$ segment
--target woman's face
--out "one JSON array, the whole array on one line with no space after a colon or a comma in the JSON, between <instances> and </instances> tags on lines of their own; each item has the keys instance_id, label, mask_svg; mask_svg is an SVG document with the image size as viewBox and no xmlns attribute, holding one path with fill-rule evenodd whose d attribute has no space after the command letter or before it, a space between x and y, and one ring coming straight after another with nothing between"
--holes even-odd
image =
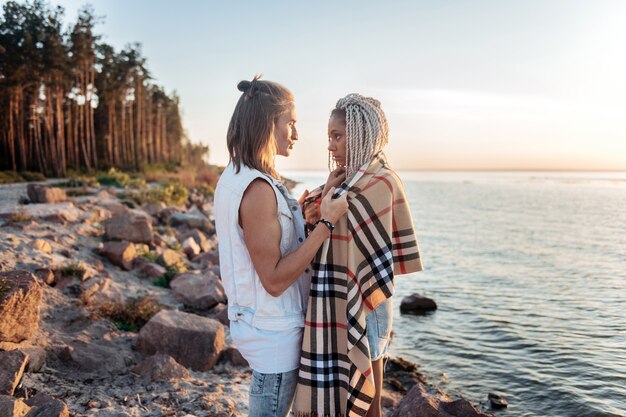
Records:
<instances>
[{"instance_id":1,"label":"woman's face","mask_svg":"<svg viewBox=\"0 0 626 417\"><path fill-rule=\"evenodd\" d=\"M328 145L328 149L331 153L333 159L338 166L346 167L346 123L344 118L336 115L332 115L329 120L328 127L328 134L329 140Z\"/></svg>"},{"instance_id":2,"label":"woman's face","mask_svg":"<svg viewBox=\"0 0 626 417\"><path fill-rule=\"evenodd\" d=\"M277 150L277 155L285 156L289 156L294 145L298 138L296 127L295 128L296 118L295 105L290 102L288 110L281 115L275 123L274 128L274 134Z\"/></svg>"}]
</instances>

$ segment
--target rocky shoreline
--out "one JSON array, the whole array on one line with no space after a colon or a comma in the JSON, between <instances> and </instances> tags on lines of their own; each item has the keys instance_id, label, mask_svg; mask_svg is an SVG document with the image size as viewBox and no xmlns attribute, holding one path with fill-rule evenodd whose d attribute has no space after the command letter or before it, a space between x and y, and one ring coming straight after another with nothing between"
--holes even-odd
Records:
<instances>
[{"instance_id":1,"label":"rocky shoreline","mask_svg":"<svg viewBox=\"0 0 626 417\"><path fill-rule=\"evenodd\" d=\"M225 305L227 301L220 278L211 198L192 192L184 204L167 206L163 203L135 204L123 188L81 185L80 190L53 187L48 183L0 186L0 402L0 416L87 416L110 417L141 416L245 416L251 371L230 340ZM430 386L415 365L393 357L387 364L384 400L385 414L392 416L488 416L464 399L453 399L437 388Z\"/></svg>"}]
</instances>

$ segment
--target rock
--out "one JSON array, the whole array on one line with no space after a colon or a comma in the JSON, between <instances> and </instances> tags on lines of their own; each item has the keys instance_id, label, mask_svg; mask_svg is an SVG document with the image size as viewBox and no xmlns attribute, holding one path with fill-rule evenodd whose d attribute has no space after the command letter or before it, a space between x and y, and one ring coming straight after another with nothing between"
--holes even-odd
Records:
<instances>
[{"instance_id":1,"label":"rock","mask_svg":"<svg viewBox=\"0 0 626 417\"><path fill-rule=\"evenodd\" d=\"M177 299L181 300L184 304L193 308L206 310L211 308L219 303L224 303L227 301L225 291L221 280L213 274L206 274L184 273L176 276L170 283L170 287Z\"/></svg>"},{"instance_id":2,"label":"rock","mask_svg":"<svg viewBox=\"0 0 626 417\"><path fill-rule=\"evenodd\" d=\"M386 362L384 376L384 383L394 391L405 394L414 386L419 383L425 384L426 380L424 376L417 371L417 367L415 364L398 357L389 357Z\"/></svg>"},{"instance_id":3,"label":"rock","mask_svg":"<svg viewBox=\"0 0 626 417\"><path fill-rule=\"evenodd\" d=\"M42 369L45 364L46 360L46 353L45 349L35 346L30 347L25 347L18 349L23 353L28 356L29 360L26 369L27 372L38 372Z\"/></svg>"},{"instance_id":4,"label":"rock","mask_svg":"<svg viewBox=\"0 0 626 417\"><path fill-rule=\"evenodd\" d=\"M111 195L105 190L100 190L96 195L97 199L100 200L106 200L111 198Z\"/></svg>"},{"instance_id":5,"label":"rock","mask_svg":"<svg viewBox=\"0 0 626 417\"><path fill-rule=\"evenodd\" d=\"M170 249L165 249L162 254L158 258L158 262L163 265L170 268L174 268L182 272L186 271L186 265L184 260L180 253Z\"/></svg>"},{"instance_id":6,"label":"rock","mask_svg":"<svg viewBox=\"0 0 626 417\"><path fill-rule=\"evenodd\" d=\"M125 352L120 352L118 347L92 341L86 342L81 340L75 339L72 344L64 347L58 354L60 360L71 366L75 367L80 372L91 374L97 374L101 376L104 374L118 375L127 372L127 363L131 360L123 354Z\"/></svg>"},{"instance_id":7,"label":"rock","mask_svg":"<svg viewBox=\"0 0 626 417\"><path fill-rule=\"evenodd\" d=\"M67 196L64 190L59 188L51 187L39 184L28 184L27 189L27 193L31 203L42 203L53 204L63 202L67 200Z\"/></svg>"},{"instance_id":8,"label":"rock","mask_svg":"<svg viewBox=\"0 0 626 417\"><path fill-rule=\"evenodd\" d=\"M40 392L30 398L25 400L25 402L28 406L33 407L40 407L46 404L55 400L55 398L49 395L42 392Z\"/></svg>"},{"instance_id":9,"label":"rock","mask_svg":"<svg viewBox=\"0 0 626 417\"><path fill-rule=\"evenodd\" d=\"M113 199L106 199L99 201L99 206L107 210L114 216L127 214L131 210L125 205L120 203L119 200L111 198Z\"/></svg>"},{"instance_id":10,"label":"rock","mask_svg":"<svg viewBox=\"0 0 626 417\"><path fill-rule=\"evenodd\" d=\"M38 250L45 253L52 253L52 249L50 244L46 241L42 239L36 239L32 244L32 248L36 250Z\"/></svg>"},{"instance_id":11,"label":"rock","mask_svg":"<svg viewBox=\"0 0 626 417\"><path fill-rule=\"evenodd\" d=\"M229 326L230 322L228 316L228 309L226 305L224 304L219 304L211 310L212 318L216 319L217 320L225 326Z\"/></svg>"},{"instance_id":12,"label":"rock","mask_svg":"<svg viewBox=\"0 0 626 417\"><path fill-rule=\"evenodd\" d=\"M186 226L192 229L199 229L204 232L214 234L214 227L209 220L208 217L196 209L194 209L184 213L174 213L170 218L171 225L175 227L182 226Z\"/></svg>"},{"instance_id":13,"label":"rock","mask_svg":"<svg viewBox=\"0 0 626 417\"><path fill-rule=\"evenodd\" d=\"M9 396L4 395L0 395L0 417L23 417L30 409L30 407L20 399Z\"/></svg>"},{"instance_id":14,"label":"rock","mask_svg":"<svg viewBox=\"0 0 626 417\"><path fill-rule=\"evenodd\" d=\"M39 268L35 270L35 275L44 283L50 286L54 285L55 281L55 276L53 268L49 268L45 267L47 268Z\"/></svg>"},{"instance_id":15,"label":"rock","mask_svg":"<svg viewBox=\"0 0 626 417\"><path fill-rule=\"evenodd\" d=\"M109 241L104 243L103 247L100 251L100 255L104 256L115 265L119 266L126 270L131 270L133 266L133 262L137 255L134 243L124 241L120 242Z\"/></svg>"},{"instance_id":16,"label":"rock","mask_svg":"<svg viewBox=\"0 0 626 417\"><path fill-rule=\"evenodd\" d=\"M145 204L141 207L143 211L144 211L151 216L153 216L158 217L159 213L164 209L167 207L164 202L158 202L156 203L151 203Z\"/></svg>"},{"instance_id":17,"label":"rock","mask_svg":"<svg viewBox=\"0 0 626 417\"><path fill-rule=\"evenodd\" d=\"M423 314L427 312L433 311L437 309L437 305L434 300L420 295L420 294L415 293L403 298L400 307L400 311L404 313Z\"/></svg>"},{"instance_id":18,"label":"rock","mask_svg":"<svg viewBox=\"0 0 626 417\"><path fill-rule=\"evenodd\" d=\"M28 355L18 350L14 350L10 351L0 351L0 364L3 364L0 368L0 395L13 395L14 391L21 379L28 361Z\"/></svg>"},{"instance_id":19,"label":"rock","mask_svg":"<svg viewBox=\"0 0 626 417\"><path fill-rule=\"evenodd\" d=\"M69 202L53 204L37 204L21 206L11 206L0 208L0 219L7 219L17 214L23 215L35 219L40 219L46 221L50 221L62 223L69 222L75 222L81 219L83 215L82 211L75 207L73 203Z\"/></svg>"},{"instance_id":20,"label":"rock","mask_svg":"<svg viewBox=\"0 0 626 417\"><path fill-rule=\"evenodd\" d=\"M215 320L187 313L171 310L161 310L140 330L136 346L137 350L151 355L157 352L166 353L173 357L179 363L196 371L208 371L217 363L221 351L224 345L224 328L222 324Z\"/></svg>"},{"instance_id":21,"label":"rock","mask_svg":"<svg viewBox=\"0 0 626 417\"><path fill-rule=\"evenodd\" d=\"M411 416L430 417L495 417L491 414L487 414L482 412L466 400L462 399L454 400L438 388L429 388L418 382L400 402L390 417L407 417Z\"/></svg>"},{"instance_id":22,"label":"rock","mask_svg":"<svg viewBox=\"0 0 626 417\"><path fill-rule=\"evenodd\" d=\"M381 396L381 404L383 409L395 409L403 397L401 393L390 391L383 389ZM388 413L382 413L385 414L390 414Z\"/></svg>"},{"instance_id":23,"label":"rock","mask_svg":"<svg viewBox=\"0 0 626 417\"><path fill-rule=\"evenodd\" d=\"M228 362L235 366L244 367L248 367L249 365L248 361L244 358L238 349L233 345L229 345L222 353L221 360Z\"/></svg>"},{"instance_id":24,"label":"rock","mask_svg":"<svg viewBox=\"0 0 626 417\"><path fill-rule=\"evenodd\" d=\"M208 252L213 246L212 242L208 240L204 233L199 230L195 229L186 233L181 236L181 240L183 241L191 237L200 248L204 252Z\"/></svg>"},{"instance_id":25,"label":"rock","mask_svg":"<svg viewBox=\"0 0 626 417\"><path fill-rule=\"evenodd\" d=\"M148 244L152 242L152 226L149 218L136 212L131 212L114 216L106 221L105 222L105 233L108 238L139 243L146 243Z\"/></svg>"},{"instance_id":26,"label":"rock","mask_svg":"<svg viewBox=\"0 0 626 417\"><path fill-rule=\"evenodd\" d=\"M162 266L158 264L154 263L145 263L139 268L139 272L145 276L150 278L157 279L166 274L167 270Z\"/></svg>"},{"instance_id":27,"label":"rock","mask_svg":"<svg viewBox=\"0 0 626 417\"><path fill-rule=\"evenodd\" d=\"M508 406L508 402L505 397L499 394L493 393L489 393L488 398L490 402L492 407L496 409L507 408Z\"/></svg>"},{"instance_id":28,"label":"rock","mask_svg":"<svg viewBox=\"0 0 626 417\"><path fill-rule=\"evenodd\" d=\"M190 374L188 370L177 362L170 356L166 354L157 353L138 364L132 370L133 373L152 381L168 381L178 379L185 379L190 377Z\"/></svg>"},{"instance_id":29,"label":"rock","mask_svg":"<svg viewBox=\"0 0 626 417\"><path fill-rule=\"evenodd\" d=\"M0 272L0 342L6 341L18 343L31 338L39 331L40 312L40 308L42 297L42 289L38 283L34 275L27 271L21 270L16 270L7 272Z\"/></svg>"},{"instance_id":30,"label":"rock","mask_svg":"<svg viewBox=\"0 0 626 417\"><path fill-rule=\"evenodd\" d=\"M183 241L182 246L183 253L185 253L190 259L194 257L200 253L201 249L200 247L192 237L188 237L187 239Z\"/></svg>"},{"instance_id":31,"label":"rock","mask_svg":"<svg viewBox=\"0 0 626 417\"><path fill-rule=\"evenodd\" d=\"M117 287L111 279L107 277L97 277L82 284L81 298L86 305L93 306L102 306L122 303L125 298L124 294L121 289Z\"/></svg>"},{"instance_id":32,"label":"rock","mask_svg":"<svg viewBox=\"0 0 626 417\"><path fill-rule=\"evenodd\" d=\"M67 406L64 402L41 393L39 393L25 402L28 404L29 402L33 403L37 402L39 405L33 405L29 412L24 417L70 417L69 411Z\"/></svg>"},{"instance_id":33,"label":"rock","mask_svg":"<svg viewBox=\"0 0 626 417\"><path fill-rule=\"evenodd\" d=\"M200 269L204 269L208 266L219 265L219 254L217 248L214 248L207 252L199 255L193 258L191 262L198 263L202 266Z\"/></svg>"}]
</instances>

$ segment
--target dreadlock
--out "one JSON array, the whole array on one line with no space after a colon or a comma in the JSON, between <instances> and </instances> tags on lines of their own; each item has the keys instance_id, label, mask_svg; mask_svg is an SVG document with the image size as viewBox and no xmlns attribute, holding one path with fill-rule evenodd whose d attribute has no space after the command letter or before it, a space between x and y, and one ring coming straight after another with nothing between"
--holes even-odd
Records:
<instances>
[{"instance_id":1,"label":"dreadlock","mask_svg":"<svg viewBox=\"0 0 626 417\"><path fill-rule=\"evenodd\" d=\"M338 100L336 106L330 115L344 116L346 125L346 172L347 178L352 177L362 165L369 162L377 153L381 151L388 142L388 125L387 120L378 100L355 93L352 93Z\"/></svg>"}]
</instances>

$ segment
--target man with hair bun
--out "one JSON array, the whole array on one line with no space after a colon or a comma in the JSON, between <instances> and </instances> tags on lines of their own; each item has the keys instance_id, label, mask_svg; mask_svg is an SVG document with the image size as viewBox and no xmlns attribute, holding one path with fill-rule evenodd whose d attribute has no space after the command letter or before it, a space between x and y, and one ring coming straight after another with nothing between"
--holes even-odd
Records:
<instances>
[{"instance_id":1,"label":"man with hair bun","mask_svg":"<svg viewBox=\"0 0 626 417\"><path fill-rule=\"evenodd\" d=\"M275 155L289 156L298 139L294 101L292 93L282 85L256 77L251 81L242 81L237 85L241 93L228 128L227 139L230 161L220 178L215 192L215 219L219 245L220 271L228 299L228 314L232 339L253 370L249 400L249 417L285 417L290 411L295 391L311 272L310 263L318 249L328 237L334 225L348 211L346 197L331 199L331 193L321 201L321 219L306 238L300 203L292 197L282 183L274 165ZM326 185L331 190L342 181L344 177L332 175Z\"/></svg>"}]
</instances>

